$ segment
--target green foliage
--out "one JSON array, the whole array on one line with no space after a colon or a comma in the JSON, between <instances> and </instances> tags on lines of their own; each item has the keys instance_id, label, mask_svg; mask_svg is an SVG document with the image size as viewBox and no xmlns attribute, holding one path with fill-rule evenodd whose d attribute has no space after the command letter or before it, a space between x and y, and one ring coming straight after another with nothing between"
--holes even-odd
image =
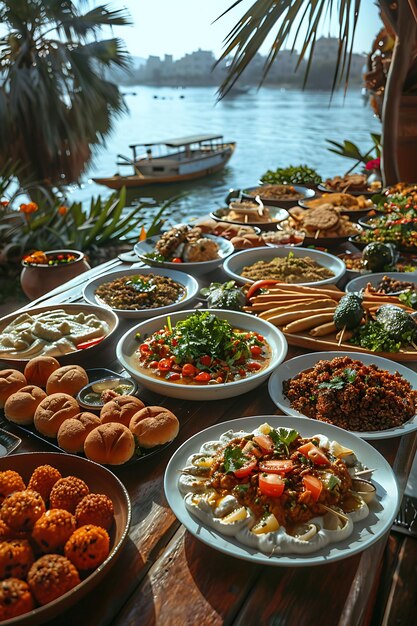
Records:
<instances>
[{"instance_id":1,"label":"green foliage","mask_svg":"<svg viewBox=\"0 0 417 626\"><path fill-rule=\"evenodd\" d=\"M365 165L371 159L380 157L382 148L381 145L381 135L376 133L370 133L371 139L373 144L367 152L363 153L356 144L348 140L344 140L344 142L340 143L327 139L326 142L331 145L328 149L331 152L344 157L355 160L355 164L349 171L349 172L356 168L361 163Z\"/></svg>"},{"instance_id":2,"label":"green foliage","mask_svg":"<svg viewBox=\"0 0 417 626\"><path fill-rule=\"evenodd\" d=\"M272 184L296 184L300 185L305 184L317 184L322 181L322 177L313 169L305 165L293 166L289 166L284 168L278 168L275 170L269 170L262 175L261 180L263 183Z\"/></svg>"},{"instance_id":3,"label":"green foliage","mask_svg":"<svg viewBox=\"0 0 417 626\"><path fill-rule=\"evenodd\" d=\"M111 130L114 117L125 110L125 104L117 86L105 79L105 70L114 66L126 67L129 58L116 37L99 41L101 29L129 23L124 11L111 10L104 5L88 10L87 2L72 2L68 0L2 0L0 4L0 19L3 27L0 39L0 59L1 71L0 92L0 164L10 159L23 164L33 180L44 181L46 186L77 181L90 158L92 146L102 142Z\"/></svg>"}]
</instances>

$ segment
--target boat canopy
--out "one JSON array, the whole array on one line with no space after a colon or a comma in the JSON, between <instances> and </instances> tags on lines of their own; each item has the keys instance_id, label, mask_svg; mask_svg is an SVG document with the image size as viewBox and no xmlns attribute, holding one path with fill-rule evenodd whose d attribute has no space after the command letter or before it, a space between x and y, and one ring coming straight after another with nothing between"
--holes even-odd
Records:
<instances>
[{"instance_id":1,"label":"boat canopy","mask_svg":"<svg viewBox=\"0 0 417 626\"><path fill-rule=\"evenodd\" d=\"M163 141L145 143L135 144L128 146L132 149L136 147L141 146L147 147L159 145L164 145L168 147L177 147L186 146L195 143L200 143L206 141L222 140L224 136L220 135L193 135L177 138L175 138Z\"/></svg>"}]
</instances>

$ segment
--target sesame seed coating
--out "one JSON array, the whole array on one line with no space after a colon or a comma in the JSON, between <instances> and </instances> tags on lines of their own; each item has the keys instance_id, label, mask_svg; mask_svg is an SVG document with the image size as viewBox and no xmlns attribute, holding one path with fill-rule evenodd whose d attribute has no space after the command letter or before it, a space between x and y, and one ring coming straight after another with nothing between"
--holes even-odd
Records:
<instances>
[{"instance_id":1,"label":"sesame seed coating","mask_svg":"<svg viewBox=\"0 0 417 626\"><path fill-rule=\"evenodd\" d=\"M46 503L49 499L50 493L54 485L62 476L60 472L55 468L47 464L39 466L35 469L29 481L28 488L32 489L40 493Z\"/></svg>"},{"instance_id":2,"label":"sesame seed coating","mask_svg":"<svg viewBox=\"0 0 417 626\"><path fill-rule=\"evenodd\" d=\"M24 490L26 487L22 478L16 471L10 470L0 471L0 503L9 495L14 492Z\"/></svg>"},{"instance_id":3,"label":"sesame seed coating","mask_svg":"<svg viewBox=\"0 0 417 626\"><path fill-rule=\"evenodd\" d=\"M75 515L78 527L89 524L99 526L107 530L109 530L113 522L114 516L114 508L111 500L106 494L89 494L83 498L76 508Z\"/></svg>"},{"instance_id":4,"label":"sesame seed coating","mask_svg":"<svg viewBox=\"0 0 417 626\"><path fill-rule=\"evenodd\" d=\"M75 517L68 511L61 509L50 509L43 514L37 521L34 526L32 533L33 538L42 552L52 552L61 551L69 538L76 528L76 524Z\"/></svg>"},{"instance_id":5,"label":"sesame seed coating","mask_svg":"<svg viewBox=\"0 0 417 626\"><path fill-rule=\"evenodd\" d=\"M44 605L56 599L80 583L79 575L76 569L70 561L63 556L55 554L49 554L43 556L33 563L28 574L27 581L32 592L35 598L39 604Z\"/></svg>"},{"instance_id":6,"label":"sesame seed coating","mask_svg":"<svg viewBox=\"0 0 417 626\"><path fill-rule=\"evenodd\" d=\"M34 560L32 548L27 540L11 540L0 543L0 579L15 577L20 579L25 578Z\"/></svg>"},{"instance_id":7,"label":"sesame seed coating","mask_svg":"<svg viewBox=\"0 0 417 626\"><path fill-rule=\"evenodd\" d=\"M97 567L108 557L110 546L110 541L108 533L101 527L90 525L86 525L77 529L72 535L65 545L64 552L67 558L80 570L89 570Z\"/></svg>"},{"instance_id":8,"label":"sesame seed coating","mask_svg":"<svg viewBox=\"0 0 417 626\"><path fill-rule=\"evenodd\" d=\"M45 504L40 494L28 488L27 490L16 492L8 496L3 502L0 509L0 515L3 521L12 529L18 531L26 531L32 529L36 521L45 511Z\"/></svg>"},{"instance_id":9,"label":"sesame seed coating","mask_svg":"<svg viewBox=\"0 0 417 626\"><path fill-rule=\"evenodd\" d=\"M29 587L26 582L17 578L12 577L0 582L0 621L2 621L16 617L28 612L34 608L34 601Z\"/></svg>"}]
</instances>

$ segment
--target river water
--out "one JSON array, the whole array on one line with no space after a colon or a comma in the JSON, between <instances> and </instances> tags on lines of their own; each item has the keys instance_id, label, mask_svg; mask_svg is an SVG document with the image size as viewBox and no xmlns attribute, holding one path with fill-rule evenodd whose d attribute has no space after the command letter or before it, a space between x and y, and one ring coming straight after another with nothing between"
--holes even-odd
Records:
<instances>
[{"instance_id":1,"label":"river water","mask_svg":"<svg viewBox=\"0 0 417 626\"><path fill-rule=\"evenodd\" d=\"M211 87L178 89L166 87L133 86L125 97L130 112L116 120L114 131L104 148L98 151L81 187L71 191L71 199L87 200L93 195L111 193L108 189L95 184L90 180L94 176L112 175L119 169L115 166L117 153L130 157L129 144L197 134L217 133L224 135L225 140L237 142L236 151L226 168L218 174L186 183L144 187L129 193L129 200L142 197L152 198L159 202L180 194L186 194L175 201L168 215L170 223L199 216L224 205L223 201L229 189L253 186L267 169L303 163L314 168L324 177L345 173L354 162L332 154L326 148L326 138L341 142L348 138L366 151L371 147L370 132L380 132L380 125L369 106L365 105L358 89L352 90L344 99L343 94L336 94L330 106L330 93L270 88L252 89L246 94L228 98L216 103L216 90ZM131 167L119 168L120 173L131 173Z\"/></svg>"}]
</instances>

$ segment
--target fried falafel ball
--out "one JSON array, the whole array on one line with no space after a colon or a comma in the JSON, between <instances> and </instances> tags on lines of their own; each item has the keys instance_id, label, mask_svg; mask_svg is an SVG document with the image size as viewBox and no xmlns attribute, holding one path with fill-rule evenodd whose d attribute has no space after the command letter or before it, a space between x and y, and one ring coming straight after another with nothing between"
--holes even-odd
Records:
<instances>
[{"instance_id":1,"label":"fried falafel ball","mask_svg":"<svg viewBox=\"0 0 417 626\"><path fill-rule=\"evenodd\" d=\"M83 498L77 506L75 512L75 516L78 527L85 525L94 525L99 526L107 530L109 530L113 522L114 516L114 508L111 500L106 494L89 494Z\"/></svg>"},{"instance_id":2,"label":"fried falafel ball","mask_svg":"<svg viewBox=\"0 0 417 626\"><path fill-rule=\"evenodd\" d=\"M110 548L110 541L109 536L106 530L100 527L92 525L86 525L77 529L72 535L65 545L64 551L65 555L80 571L85 570L89 570L98 567L107 558Z\"/></svg>"},{"instance_id":3,"label":"fried falafel ball","mask_svg":"<svg viewBox=\"0 0 417 626\"><path fill-rule=\"evenodd\" d=\"M5 498L12 493L16 491L20 491L25 490L26 486L22 478L18 472L11 470L0 471L0 503L2 503Z\"/></svg>"},{"instance_id":4,"label":"fried falafel ball","mask_svg":"<svg viewBox=\"0 0 417 626\"><path fill-rule=\"evenodd\" d=\"M12 577L0 582L0 621L4 621L27 613L34 608L34 601L28 584L24 581L17 578Z\"/></svg>"},{"instance_id":5,"label":"fried falafel ball","mask_svg":"<svg viewBox=\"0 0 417 626\"><path fill-rule=\"evenodd\" d=\"M65 544L76 528L76 522L75 518L70 512L63 509L50 509L43 514L37 521L33 527L32 536L43 553L61 551Z\"/></svg>"},{"instance_id":6,"label":"fried falafel ball","mask_svg":"<svg viewBox=\"0 0 417 626\"><path fill-rule=\"evenodd\" d=\"M58 470L50 465L46 464L37 467L32 474L27 487L36 491L41 495L45 502L48 502L51 490L54 485L62 476Z\"/></svg>"},{"instance_id":7,"label":"fried falafel ball","mask_svg":"<svg viewBox=\"0 0 417 626\"><path fill-rule=\"evenodd\" d=\"M22 579L26 578L28 572L34 560L33 552L28 540L17 540L4 541L0 543L0 579L4 579L14 577Z\"/></svg>"},{"instance_id":8,"label":"fried falafel ball","mask_svg":"<svg viewBox=\"0 0 417 626\"><path fill-rule=\"evenodd\" d=\"M0 509L0 516L7 526L16 531L30 531L36 522L46 510L45 503L40 494L32 489L27 489L22 491L11 493L3 502Z\"/></svg>"},{"instance_id":9,"label":"fried falafel ball","mask_svg":"<svg viewBox=\"0 0 417 626\"><path fill-rule=\"evenodd\" d=\"M74 515L76 507L83 497L89 494L89 489L86 483L80 478L73 476L68 476L57 481L53 487L50 494L50 504L51 508L65 509Z\"/></svg>"},{"instance_id":10,"label":"fried falafel ball","mask_svg":"<svg viewBox=\"0 0 417 626\"><path fill-rule=\"evenodd\" d=\"M80 583L80 578L77 570L71 562L66 557L55 554L48 554L41 557L34 562L30 569L27 577L27 581L32 592L35 598L40 605L46 605L64 594Z\"/></svg>"}]
</instances>

